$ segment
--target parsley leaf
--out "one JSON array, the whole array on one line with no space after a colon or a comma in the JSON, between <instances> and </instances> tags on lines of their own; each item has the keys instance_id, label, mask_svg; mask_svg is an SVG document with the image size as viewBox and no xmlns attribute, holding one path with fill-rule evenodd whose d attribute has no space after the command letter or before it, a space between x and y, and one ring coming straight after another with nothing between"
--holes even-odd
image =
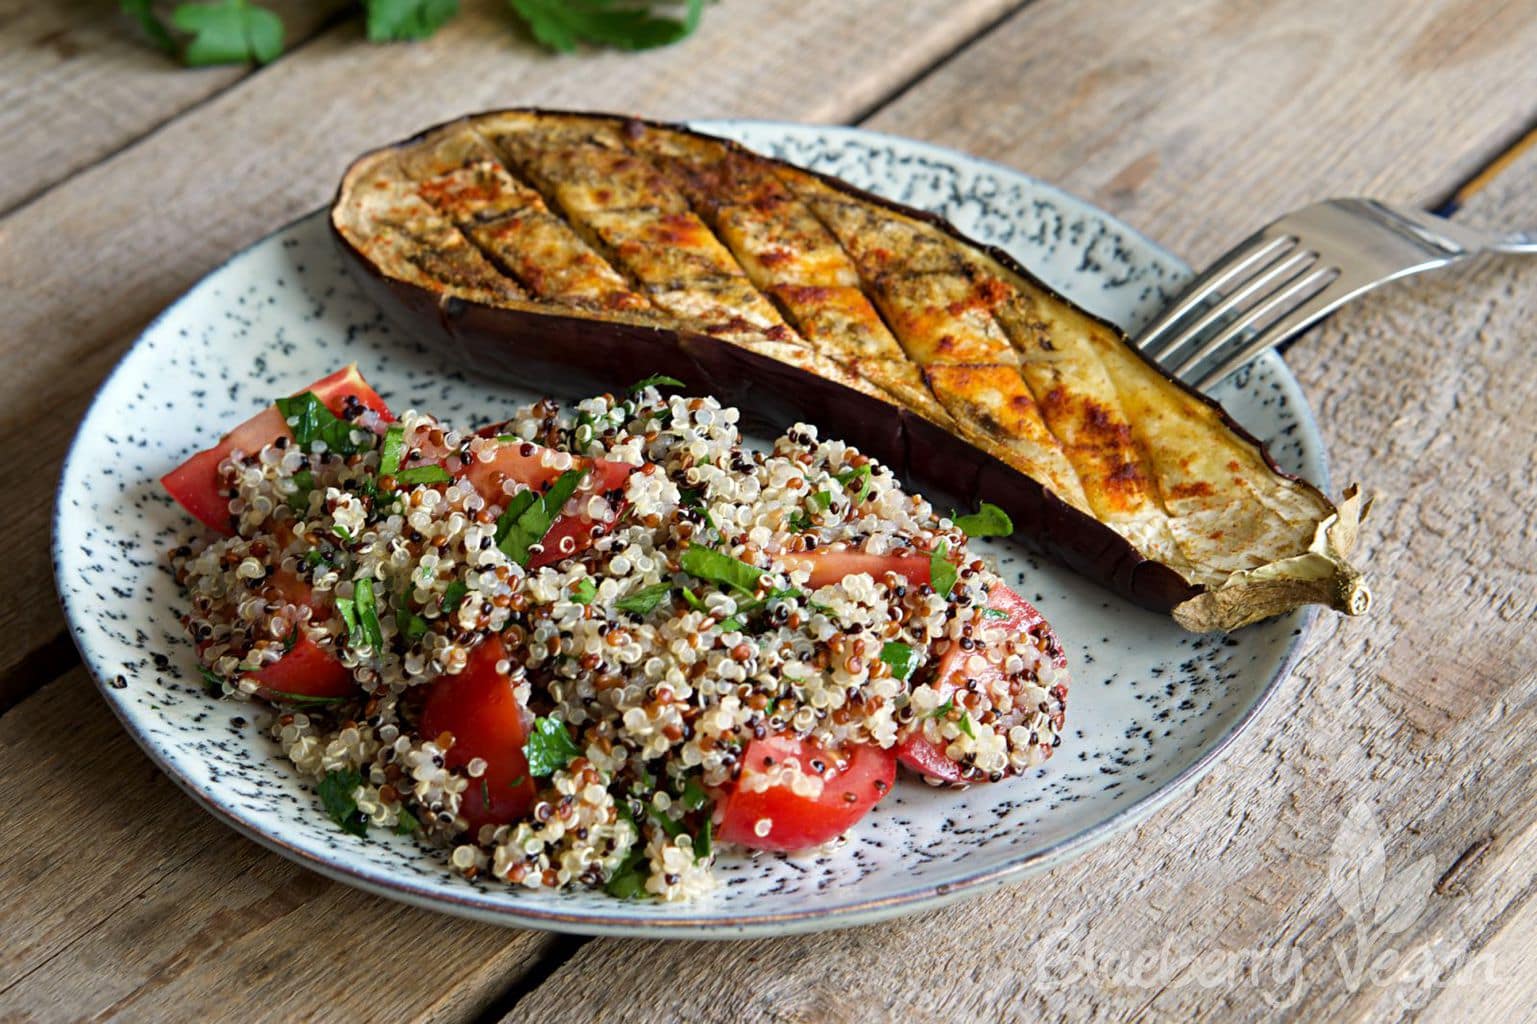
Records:
<instances>
[{"instance_id":1,"label":"parsley leaf","mask_svg":"<svg viewBox=\"0 0 1537 1024\"><path fill-rule=\"evenodd\" d=\"M976 735L969 712L963 712L958 724L960 729L970 738L975 739Z\"/></svg>"},{"instance_id":2,"label":"parsley leaf","mask_svg":"<svg viewBox=\"0 0 1537 1024\"><path fill-rule=\"evenodd\" d=\"M137 20L141 28L155 46L169 53L174 52L177 44L162 20L153 11L153 0L120 0L120 10Z\"/></svg>"},{"instance_id":3,"label":"parsley leaf","mask_svg":"<svg viewBox=\"0 0 1537 1024\"><path fill-rule=\"evenodd\" d=\"M311 470L301 469L293 474L291 479L296 488L295 492L287 498L287 504L299 514L307 513L311 495L315 486L314 474Z\"/></svg>"},{"instance_id":4,"label":"parsley leaf","mask_svg":"<svg viewBox=\"0 0 1537 1024\"><path fill-rule=\"evenodd\" d=\"M606 884L605 890L609 895L622 899L632 899L646 896L645 885L647 874L644 865L644 844L638 837Z\"/></svg>"},{"instance_id":5,"label":"parsley leaf","mask_svg":"<svg viewBox=\"0 0 1537 1024\"><path fill-rule=\"evenodd\" d=\"M998 506L982 501L977 512L962 516L952 515L955 525L971 538L978 538L998 536L1006 537L1014 533L1014 526L1008 514Z\"/></svg>"},{"instance_id":6,"label":"parsley leaf","mask_svg":"<svg viewBox=\"0 0 1537 1024\"><path fill-rule=\"evenodd\" d=\"M942 704L938 706L930 713L928 717L933 718L941 718L946 716L955 709L955 703L952 695Z\"/></svg>"},{"instance_id":7,"label":"parsley leaf","mask_svg":"<svg viewBox=\"0 0 1537 1024\"><path fill-rule=\"evenodd\" d=\"M1008 618L1008 612L1001 609L989 608L982 609L983 618L998 619L1004 619Z\"/></svg>"},{"instance_id":8,"label":"parsley leaf","mask_svg":"<svg viewBox=\"0 0 1537 1024\"><path fill-rule=\"evenodd\" d=\"M679 798L685 809L689 811L695 811L701 809L708 801L708 796L702 785L697 778L690 777L687 781Z\"/></svg>"},{"instance_id":9,"label":"parsley leaf","mask_svg":"<svg viewBox=\"0 0 1537 1024\"><path fill-rule=\"evenodd\" d=\"M536 777L547 777L566 766L572 759L581 755L582 751L572 739L564 723L552 717L540 717L535 719L524 748L530 774Z\"/></svg>"},{"instance_id":10,"label":"parsley leaf","mask_svg":"<svg viewBox=\"0 0 1537 1024\"><path fill-rule=\"evenodd\" d=\"M894 677L905 683L912 675L917 666L916 652L910 645L896 641L889 641L883 644L880 654L880 660L890 666Z\"/></svg>"},{"instance_id":11,"label":"parsley leaf","mask_svg":"<svg viewBox=\"0 0 1537 1024\"><path fill-rule=\"evenodd\" d=\"M317 792L329 816L343 831L361 837L367 833L367 818L358 810L354 795L357 788L362 785L361 775L356 771L331 771L317 784Z\"/></svg>"},{"instance_id":12,"label":"parsley leaf","mask_svg":"<svg viewBox=\"0 0 1537 1024\"><path fill-rule=\"evenodd\" d=\"M263 692L268 698L301 707L314 706L326 706L343 703L350 698L340 696L332 697L323 697L277 690L267 687L263 687Z\"/></svg>"},{"instance_id":13,"label":"parsley leaf","mask_svg":"<svg viewBox=\"0 0 1537 1024\"><path fill-rule=\"evenodd\" d=\"M691 544L680 556L680 566L682 570L698 578L728 586L751 595L764 570L713 549Z\"/></svg>"},{"instance_id":14,"label":"parsley leaf","mask_svg":"<svg viewBox=\"0 0 1537 1024\"><path fill-rule=\"evenodd\" d=\"M411 811L402 807L398 814L398 820L395 830L396 834L403 835L413 835L420 831L421 826L418 820Z\"/></svg>"},{"instance_id":15,"label":"parsley leaf","mask_svg":"<svg viewBox=\"0 0 1537 1024\"><path fill-rule=\"evenodd\" d=\"M393 475L399 471L405 453L404 428L401 424L392 424L387 429L382 442L379 472L381 476Z\"/></svg>"},{"instance_id":16,"label":"parsley leaf","mask_svg":"<svg viewBox=\"0 0 1537 1024\"><path fill-rule=\"evenodd\" d=\"M363 638L376 654L382 652L384 644L378 611L373 578L365 578L354 581L354 598L357 621Z\"/></svg>"},{"instance_id":17,"label":"parsley leaf","mask_svg":"<svg viewBox=\"0 0 1537 1024\"><path fill-rule=\"evenodd\" d=\"M398 472L395 476L396 481L401 484L411 486L423 484L438 484L451 482L453 478L447 470L439 465L434 464L415 467Z\"/></svg>"},{"instance_id":18,"label":"parsley leaf","mask_svg":"<svg viewBox=\"0 0 1537 1024\"><path fill-rule=\"evenodd\" d=\"M401 595L396 616L397 625L402 636L406 643L410 644L415 642L427 633L430 627L428 622L409 608L408 603L408 591Z\"/></svg>"},{"instance_id":19,"label":"parsley leaf","mask_svg":"<svg viewBox=\"0 0 1537 1024\"><path fill-rule=\"evenodd\" d=\"M808 502L822 511L826 511L830 506L832 499L832 494L828 491L819 491L809 495Z\"/></svg>"},{"instance_id":20,"label":"parsley leaf","mask_svg":"<svg viewBox=\"0 0 1537 1024\"><path fill-rule=\"evenodd\" d=\"M671 376L656 374L647 377L630 386L629 393L633 395L648 387L672 387L681 388L687 386L681 381Z\"/></svg>"},{"instance_id":21,"label":"parsley leaf","mask_svg":"<svg viewBox=\"0 0 1537 1024\"><path fill-rule=\"evenodd\" d=\"M572 593L572 600L576 603L583 605L589 605L596 596L596 586L591 577L584 577L575 586Z\"/></svg>"},{"instance_id":22,"label":"parsley leaf","mask_svg":"<svg viewBox=\"0 0 1537 1024\"><path fill-rule=\"evenodd\" d=\"M704 0L688 0L684 19L680 21L658 16L650 10L654 3L631 0L509 0L511 8L526 25L536 41L554 51L568 53L575 50L580 41L628 50L650 49L675 43L694 31L702 13Z\"/></svg>"},{"instance_id":23,"label":"parsley leaf","mask_svg":"<svg viewBox=\"0 0 1537 1024\"><path fill-rule=\"evenodd\" d=\"M520 492L511 499L496 523L496 543L501 550L521 566L527 566L531 556L530 549L544 538L565 503L577 489L584 474L582 470L568 470L560 475L544 494L539 495L531 491Z\"/></svg>"},{"instance_id":24,"label":"parsley leaf","mask_svg":"<svg viewBox=\"0 0 1537 1024\"><path fill-rule=\"evenodd\" d=\"M355 600L351 598L338 598L333 601L348 630L348 643L353 646L359 646L364 642L357 613Z\"/></svg>"},{"instance_id":25,"label":"parsley leaf","mask_svg":"<svg viewBox=\"0 0 1537 1024\"><path fill-rule=\"evenodd\" d=\"M445 23L458 13L458 0L365 0L367 11L367 38L374 43L404 40L421 40L430 37Z\"/></svg>"},{"instance_id":26,"label":"parsley leaf","mask_svg":"<svg viewBox=\"0 0 1537 1024\"><path fill-rule=\"evenodd\" d=\"M713 822L710 817L706 817L699 835L694 838L693 845L695 853L695 864L704 861L711 857L713 850Z\"/></svg>"},{"instance_id":27,"label":"parsley leaf","mask_svg":"<svg viewBox=\"0 0 1537 1024\"><path fill-rule=\"evenodd\" d=\"M456 610L467 594L468 590L467 585L462 581L456 579L446 587L442 596L442 609L445 614L451 613Z\"/></svg>"},{"instance_id":28,"label":"parsley leaf","mask_svg":"<svg viewBox=\"0 0 1537 1024\"><path fill-rule=\"evenodd\" d=\"M945 557L948 551L948 542L941 541L931 554L930 564L931 584L934 592L944 597L948 597L958 579L958 571L955 565Z\"/></svg>"},{"instance_id":29,"label":"parsley leaf","mask_svg":"<svg viewBox=\"0 0 1537 1024\"><path fill-rule=\"evenodd\" d=\"M637 614L647 614L654 610L672 590L672 584L664 582L645 587L617 600L614 605L617 610Z\"/></svg>"},{"instance_id":30,"label":"parsley leaf","mask_svg":"<svg viewBox=\"0 0 1537 1024\"><path fill-rule=\"evenodd\" d=\"M223 687L224 679L207 666L200 666L199 670L205 685L206 689L210 696L219 697L223 696Z\"/></svg>"},{"instance_id":31,"label":"parsley leaf","mask_svg":"<svg viewBox=\"0 0 1537 1024\"><path fill-rule=\"evenodd\" d=\"M313 392L305 392L297 396L277 399L275 403L294 435L295 440L303 452L309 452L314 441L323 441L329 453L352 454L363 450L368 445L355 442L351 436L355 429L352 424L335 416Z\"/></svg>"},{"instance_id":32,"label":"parsley leaf","mask_svg":"<svg viewBox=\"0 0 1537 1024\"><path fill-rule=\"evenodd\" d=\"M219 0L208 3L182 3L173 12L171 18L174 26L194 35L183 52L183 61L190 66L203 66L220 64L254 62L264 64L274 60L283 51L283 22L274 12L243 0Z\"/></svg>"},{"instance_id":33,"label":"parsley leaf","mask_svg":"<svg viewBox=\"0 0 1537 1024\"><path fill-rule=\"evenodd\" d=\"M858 487L850 493L850 500L856 507L863 499L867 491L872 470L871 464L866 463L856 468L834 475L847 492L854 481L858 480Z\"/></svg>"}]
</instances>

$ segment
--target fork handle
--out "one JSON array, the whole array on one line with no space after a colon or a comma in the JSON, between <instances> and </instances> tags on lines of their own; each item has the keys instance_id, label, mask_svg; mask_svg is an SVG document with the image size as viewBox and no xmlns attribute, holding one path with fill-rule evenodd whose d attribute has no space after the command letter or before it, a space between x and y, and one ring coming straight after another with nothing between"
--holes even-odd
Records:
<instances>
[{"instance_id":1,"label":"fork handle","mask_svg":"<svg viewBox=\"0 0 1537 1024\"><path fill-rule=\"evenodd\" d=\"M1493 241L1485 247L1491 252L1513 254L1537 254L1537 232L1519 232L1504 236Z\"/></svg>"}]
</instances>

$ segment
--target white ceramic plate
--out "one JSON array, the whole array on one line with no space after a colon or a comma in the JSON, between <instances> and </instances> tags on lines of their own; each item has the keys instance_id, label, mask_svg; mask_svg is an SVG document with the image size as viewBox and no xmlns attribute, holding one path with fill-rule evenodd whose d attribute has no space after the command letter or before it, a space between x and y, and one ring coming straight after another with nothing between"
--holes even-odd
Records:
<instances>
[{"instance_id":1,"label":"white ceramic plate","mask_svg":"<svg viewBox=\"0 0 1537 1024\"><path fill-rule=\"evenodd\" d=\"M1139 610L1008 542L990 550L1052 622L1068 648L1072 676L1066 740L1055 758L1027 777L956 793L906 781L833 852L810 857L724 856L716 893L692 903L621 902L598 893L551 894L459 879L433 852L403 837L373 833L364 841L338 831L267 740L259 707L204 696L193 651L178 622L181 603L164 554L198 529L155 483L160 475L269 402L352 360L395 408L425 408L459 422L496 420L537 395L468 379L388 323L356 290L329 238L323 214L314 214L269 236L212 273L150 326L105 383L80 428L63 474L54 529L57 583L77 643L114 711L153 760L209 811L255 840L334 879L423 906L498 923L599 934L729 937L849 926L931 907L1043 870L1136 821L1183 792L1252 716L1289 667L1308 618L1301 612L1221 638L1186 635L1166 617ZM950 151L858 130L737 122L703 126L908 203L939 212L976 238L1002 246L1073 300L1130 328L1149 316L1188 273L1178 260L1093 207L1021 174ZM1268 356L1220 395L1237 419L1271 443L1282 464L1326 484L1322 447L1304 399L1279 358Z\"/></svg>"}]
</instances>

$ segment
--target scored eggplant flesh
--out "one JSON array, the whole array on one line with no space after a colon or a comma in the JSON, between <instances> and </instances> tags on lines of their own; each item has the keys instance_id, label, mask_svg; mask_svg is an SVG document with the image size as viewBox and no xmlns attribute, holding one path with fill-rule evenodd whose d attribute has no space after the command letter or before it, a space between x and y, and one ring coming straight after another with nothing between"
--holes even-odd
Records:
<instances>
[{"instance_id":1,"label":"scored eggplant flesh","mask_svg":"<svg viewBox=\"0 0 1537 1024\"><path fill-rule=\"evenodd\" d=\"M346 173L331 211L332 227L370 293L417 328L440 329L489 365L575 366L610 385L641 365L760 404L818 410L878 458L920 460L916 474L955 483L960 472L947 460L989 461L944 437L956 436L1023 477L1017 480L986 465L969 469L983 496L1035 517L1019 524L1074 567L1195 631L1228 630L1314 602L1359 615L1371 599L1362 577L1347 560L1364 507L1354 487L1337 507L1310 485L1280 471L1262 447L1211 401L1173 380L1131 348L1124 335L1047 288L1005 254L966 239L940 219L692 130L608 115L512 110L465 117L359 158ZM756 389L740 376L778 377L766 358L810 377L780 387Z\"/></svg>"}]
</instances>

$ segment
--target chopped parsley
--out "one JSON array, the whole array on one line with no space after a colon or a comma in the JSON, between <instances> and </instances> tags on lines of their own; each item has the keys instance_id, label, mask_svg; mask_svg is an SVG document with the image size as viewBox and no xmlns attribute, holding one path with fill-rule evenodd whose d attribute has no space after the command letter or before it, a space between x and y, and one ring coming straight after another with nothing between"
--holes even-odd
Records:
<instances>
[{"instance_id":1,"label":"chopped parsley","mask_svg":"<svg viewBox=\"0 0 1537 1024\"><path fill-rule=\"evenodd\" d=\"M403 470L394 475L396 480L399 484L410 486L426 484L439 484L451 482L453 478L445 468L439 465L434 464L415 467Z\"/></svg>"},{"instance_id":2,"label":"chopped parsley","mask_svg":"<svg viewBox=\"0 0 1537 1024\"><path fill-rule=\"evenodd\" d=\"M397 625L404 640L409 644L414 643L428 632L430 627L428 622L421 616L412 611L408 604L409 591L402 593L398 605L396 616Z\"/></svg>"},{"instance_id":3,"label":"chopped parsley","mask_svg":"<svg viewBox=\"0 0 1537 1024\"><path fill-rule=\"evenodd\" d=\"M543 495L530 491L524 491L513 497L497 521L495 537L497 546L510 558L521 566L527 566L531 556L531 549L545 537L562 507L576 490L584 474L582 470L568 470L560 475Z\"/></svg>"},{"instance_id":4,"label":"chopped parsley","mask_svg":"<svg viewBox=\"0 0 1537 1024\"><path fill-rule=\"evenodd\" d=\"M334 416L314 392L307 391L298 396L277 399L275 403L292 431L296 442L302 451L311 451L315 441L323 442L327 451L338 454L354 454L371 446L368 438L362 443L353 440L352 434L360 431L349 422Z\"/></svg>"},{"instance_id":5,"label":"chopped parsley","mask_svg":"<svg viewBox=\"0 0 1537 1024\"><path fill-rule=\"evenodd\" d=\"M955 565L945 557L948 552L948 542L941 541L931 554L930 561L930 584L935 593L943 597L949 596L958 578L958 571Z\"/></svg>"},{"instance_id":6,"label":"chopped parsley","mask_svg":"<svg viewBox=\"0 0 1537 1024\"><path fill-rule=\"evenodd\" d=\"M952 515L955 525L971 538L998 537L1009 537L1014 531L1012 520L1001 507L982 501L977 512L959 516Z\"/></svg>"},{"instance_id":7,"label":"chopped parsley","mask_svg":"<svg viewBox=\"0 0 1537 1024\"><path fill-rule=\"evenodd\" d=\"M199 670L205 685L205 688L211 696L222 696L224 680L208 666L200 666Z\"/></svg>"},{"instance_id":8,"label":"chopped parsley","mask_svg":"<svg viewBox=\"0 0 1537 1024\"><path fill-rule=\"evenodd\" d=\"M590 605L596 595L596 586L591 577L583 577L573 588L571 599L576 603L583 605Z\"/></svg>"},{"instance_id":9,"label":"chopped parsley","mask_svg":"<svg viewBox=\"0 0 1537 1024\"><path fill-rule=\"evenodd\" d=\"M983 618L998 619L1004 619L1008 618L1008 612L1001 609L991 608L983 608L982 612Z\"/></svg>"},{"instance_id":10,"label":"chopped parsley","mask_svg":"<svg viewBox=\"0 0 1537 1024\"><path fill-rule=\"evenodd\" d=\"M385 433L382 444L379 473L384 476L391 476L399 471L405 455L404 428L401 424L391 424Z\"/></svg>"},{"instance_id":11,"label":"chopped parsley","mask_svg":"<svg viewBox=\"0 0 1537 1024\"><path fill-rule=\"evenodd\" d=\"M744 593L752 594L764 570L713 549L691 544L680 556L680 566L682 570L698 578L734 588Z\"/></svg>"},{"instance_id":12,"label":"chopped parsley","mask_svg":"<svg viewBox=\"0 0 1537 1024\"><path fill-rule=\"evenodd\" d=\"M670 593L673 588L672 584L664 582L642 588L616 601L615 608L621 611L638 614L647 614L654 610Z\"/></svg>"},{"instance_id":13,"label":"chopped parsley","mask_svg":"<svg viewBox=\"0 0 1537 1024\"><path fill-rule=\"evenodd\" d=\"M367 833L367 818L358 810L354 794L357 788L362 785L361 775L356 771L331 771L317 784L317 792L328 815L343 831L361 837Z\"/></svg>"},{"instance_id":14,"label":"chopped parsley","mask_svg":"<svg viewBox=\"0 0 1537 1024\"><path fill-rule=\"evenodd\" d=\"M348 643L354 647L360 646L364 641L356 609L356 601L352 598L338 598L333 601L348 630Z\"/></svg>"},{"instance_id":15,"label":"chopped parsley","mask_svg":"<svg viewBox=\"0 0 1537 1024\"><path fill-rule=\"evenodd\" d=\"M442 609L445 614L455 611L468 593L468 587L463 581L455 579L446 587L442 596Z\"/></svg>"},{"instance_id":16,"label":"chopped parsley","mask_svg":"<svg viewBox=\"0 0 1537 1024\"><path fill-rule=\"evenodd\" d=\"M644 867L644 845L639 838L637 829L637 838L613 874L605 885L605 892L612 896L622 899L632 899L646 896L645 884L647 872Z\"/></svg>"},{"instance_id":17,"label":"chopped parsley","mask_svg":"<svg viewBox=\"0 0 1537 1024\"><path fill-rule=\"evenodd\" d=\"M398 819L395 832L400 835L413 835L419 832L421 828L420 823L410 810L402 807L398 814Z\"/></svg>"},{"instance_id":18,"label":"chopped parsley","mask_svg":"<svg viewBox=\"0 0 1537 1024\"><path fill-rule=\"evenodd\" d=\"M354 597L357 621L364 639L376 654L382 652L384 643L378 611L373 578L365 578L354 581Z\"/></svg>"},{"instance_id":19,"label":"chopped parsley","mask_svg":"<svg viewBox=\"0 0 1537 1024\"><path fill-rule=\"evenodd\" d=\"M301 469L293 474L292 481L296 488L295 492L287 498L287 504L298 513L307 513L311 495L315 486L314 473L308 469Z\"/></svg>"},{"instance_id":20,"label":"chopped parsley","mask_svg":"<svg viewBox=\"0 0 1537 1024\"><path fill-rule=\"evenodd\" d=\"M343 703L350 698L339 696L324 697L277 690L267 687L263 687L263 693L271 699L301 707L326 706Z\"/></svg>"},{"instance_id":21,"label":"chopped parsley","mask_svg":"<svg viewBox=\"0 0 1537 1024\"><path fill-rule=\"evenodd\" d=\"M828 491L817 491L808 496L808 502L822 511L826 511L830 506L832 499L832 494Z\"/></svg>"},{"instance_id":22,"label":"chopped parsley","mask_svg":"<svg viewBox=\"0 0 1537 1024\"><path fill-rule=\"evenodd\" d=\"M659 374L654 374L635 383L627 390L633 395L649 387L670 387L681 388L686 386L682 381L670 376Z\"/></svg>"},{"instance_id":23,"label":"chopped parsley","mask_svg":"<svg viewBox=\"0 0 1537 1024\"><path fill-rule=\"evenodd\" d=\"M963 712L958 723L960 729L970 738L975 739L976 735L969 712Z\"/></svg>"},{"instance_id":24,"label":"chopped parsley","mask_svg":"<svg viewBox=\"0 0 1537 1024\"><path fill-rule=\"evenodd\" d=\"M850 495L851 501L857 506L863 499L867 491L872 469L871 464L866 463L858 467L839 473L835 477L847 492L852 484L857 480L859 485Z\"/></svg>"},{"instance_id":25,"label":"chopped parsley","mask_svg":"<svg viewBox=\"0 0 1537 1024\"><path fill-rule=\"evenodd\" d=\"M713 852L713 822L710 817L706 817L699 835L694 839L693 844L695 855L695 862L699 863L711 857Z\"/></svg>"},{"instance_id":26,"label":"chopped parsley","mask_svg":"<svg viewBox=\"0 0 1537 1024\"><path fill-rule=\"evenodd\" d=\"M554 717L540 717L535 719L524 749L530 774L536 777L547 777L568 765L572 759L581 755L582 751L572 739L564 723Z\"/></svg>"},{"instance_id":27,"label":"chopped parsley","mask_svg":"<svg viewBox=\"0 0 1537 1024\"><path fill-rule=\"evenodd\" d=\"M880 654L880 660L890 666L894 677L904 682L909 679L917 666L916 652L910 645L896 641L889 641L883 644Z\"/></svg>"},{"instance_id":28,"label":"chopped parsley","mask_svg":"<svg viewBox=\"0 0 1537 1024\"><path fill-rule=\"evenodd\" d=\"M679 799L687 811L695 811L701 809L708 801L708 797L702 785L697 778L690 777L685 785Z\"/></svg>"}]
</instances>

